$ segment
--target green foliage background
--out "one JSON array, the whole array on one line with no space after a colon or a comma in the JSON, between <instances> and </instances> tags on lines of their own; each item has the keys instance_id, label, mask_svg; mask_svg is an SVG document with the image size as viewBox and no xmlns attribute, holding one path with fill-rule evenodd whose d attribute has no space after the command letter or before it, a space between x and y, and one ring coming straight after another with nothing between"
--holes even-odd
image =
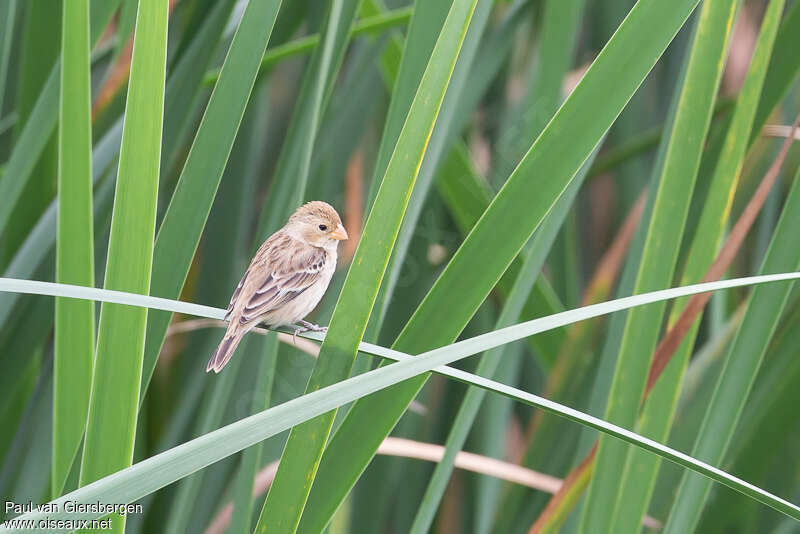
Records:
<instances>
[{"instance_id":1,"label":"green foliage background","mask_svg":"<svg viewBox=\"0 0 800 534\"><path fill-rule=\"evenodd\" d=\"M115 532L476 532L634 532L656 523L671 533L798 532L797 397L800 297L790 281L716 292L645 403L641 403L651 354L687 301L659 302L516 339L501 328L595 302L701 281L778 152L800 107L800 0L76 0L0 0L0 267L4 283L0 309L0 501L45 503L100 479L100 495L136 496L144 511L113 522ZM224 308L253 251L302 201L325 199L338 209L350 235L330 289L310 320L332 326L324 343L294 345L274 333L248 336L222 375L205 375L205 362L220 340L220 323L144 306L25 294L13 280L38 280L97 287ZM793 149L725 278L800 271L798 153ZM510 480L458 468L461 450L561 479L578 472L558 498ZM697 461L659 462L667 454L587 420L590 414L693 456L753 484L735 492L696 473ZM409 379L387 369L387 350L459 362ZM437 463L418 460L409 441L396 457L375 453L387 435L445 447ZM539 410L525 391L582 411L570 420ZM471 360L456 342L489 332L492 349ZM312 417L316 390L332 392L335 409ZM232 447L223 455L194 438L207 435ZM152 457L160 462L156 484L139 470ZM600 438L590 472L574 471ZM352 383L338 383L379 367L383 369ZM276 475L274 486L257 483L267 472ZM46 295L64 295L64 286L51 286Z\"/></svg>"}]
</instances>

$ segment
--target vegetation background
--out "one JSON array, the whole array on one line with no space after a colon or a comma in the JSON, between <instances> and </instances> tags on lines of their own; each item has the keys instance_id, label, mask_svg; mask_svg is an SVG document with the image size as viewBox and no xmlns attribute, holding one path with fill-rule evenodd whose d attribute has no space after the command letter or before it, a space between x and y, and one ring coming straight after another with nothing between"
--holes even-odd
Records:
<instances>
[{"instance_id":1,"label":"vegetation background","mask_svg":"<svg viewBox=\"0 0 800 534\"><path fill-rule=\"evenodd\" d=\"M800 270L798 152L790 148L800 107L800 2L789 0L292 0L0 0L0 442L0 494L4 501L41 503L58 497L140 503L143 512L113 517L114 532L581 532L800 532L800 480L798 407L800 296L790 280L653 303L580 322L534 323L513 332L502 327L620 297L705 281ZM221 312L254 250L304 200L324 199L339 209L349 234L331 287L311 320L331 326L324 344L275 333L249 335L223 374L207 375L204 364L221 338ZM66 284L187 301L204 307L76 290ZM683 457L616 430L610 422L691 455ZM423 354L430 359L381 367L381 359ZM531 392L578 410L547 406Z\"/></svg>"}]
</instances>

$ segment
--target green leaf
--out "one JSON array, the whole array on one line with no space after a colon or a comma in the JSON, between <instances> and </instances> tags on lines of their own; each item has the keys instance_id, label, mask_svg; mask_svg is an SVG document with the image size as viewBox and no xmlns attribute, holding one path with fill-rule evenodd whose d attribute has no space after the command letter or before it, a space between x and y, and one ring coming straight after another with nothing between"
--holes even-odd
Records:
<instances>
[{"instance_id":1,"label":"green leaf","mask_svg":"<svg viewBox=\"0 0 800 534\"><path fill-rule=\"evenodd\" d=\"M509 47L502 47L493 42L487 44L483 38L493 5L488 3L478 3L471 21L443 103L415 184L387 271L386 280L382 285L376 301L377 312L371 318L372 329L378 331L383 322L402 270L406 262L408 249L418 224L428 193L441 166L448 157L448 152L474 109L461 103L476 104L477 96L483 94L503 63L493 57L485 62L490 64L479 81L474 75L475 70L485 65L477 64L478 53L485 46L497 47L507 52ZM422 61L429 56L414 37L410 36L408 42L413 45L404 54L409 54L413 62L415 55L422 53ZM509 44L515 35L507 19L498 30ZM528 5L523 3L512 9L512 23L522 19L520 12ZM436 23L436 18L420 10L418 17L426 19L425 26ZM474 174L469 166L465 165L458 171L467 171L459 179ZM408 83L396 83L398 90ZM457 148L463 143L455 141Z\"/></svg>"},{"instance_id":2,"label":"green leaf","mask_svg":"<svg viewBox=\"0 0 800 534\"><path fill-rule=\"evenodd\" d=\"M58 230L56 261L56 282L94 286L94 260L92 206L90 69L89 42L89 2L85 0L65 0L63 8L61 88L59 125ZM60 495L78 449L86 423L92 377L95 336L94 303L87 301L56 299L55 308L53 438L53 457L51 491L54 496Z\"/></svg>"},{"instance_id":3,"label":"green leaf","mask_svg":"<svg viewBox=\"0 0 800 534\"><path fill-rule=\"evenodd\" d=\"M732 471L749 480L770 480L769 485L787 494L793 491L793 476L776 480L769 475L783 468L783 462L775 462L779 458L784 458L788 448L789 458L793 455L792 439L785 435L786 429L794 426L795 409L800 391L795 386L800 378L800 360L796 356L800 339L794 334L800 317L800 308L790 295L779 329L774 335L763 364L741 417L725 461ZM740 525L751 524L754 514L760 518L772 514L755 502L744 502L735 495L728 496L718 492L714 499L710 500L701 517L702 523L714 525ZM713 380L707 380L703 385L713 394ZM718 379L717 375L708 378Z\"/></svg>"},{"instance_id":4,"label":"green leaf","mask_svg":"<svg viewBox=\"0 0 800 534\"><path fill-rule=\"evenodd\" d=\"M443 163L437 181L439 192L464 236L468 235L492 200L492 191L485 180L477 176L469 161L466 146L456 145ZM522 316L529 319L563 311L563 306L546 277L539 277L536 282L523 311ZM528 340L540 365L544 369L550 368L564 339L564 333L560 331L552 331ZM522 259L519 255L511 264L496 285L500 294L507 296L522 267Z\"/></svg>"},{"instance_id":5,"label":"green leaf","mask_svg":"<svg viewBox=\"0 0 800 534\"><path fill-rule=\"evenodd\" d=\"M576 178L568 186L567 190L558 200L527 247L522 266L495 325L495 330L509 326L517 322L539 275L558 232L567 216L594 159L594 154L586 162ZM437 464L422 501L419 506L411 531L421 533L429 531L453 469L456 455L463 447L486 392L479 388L470 388L461 404L446 441L444 457ZM482 354L474 374L490 378L494 375L501 360L511 357L508 344Z\"/></svg>"},{"instance_id":6,"label":"green leaf","mask_svg":"<svg viewBox=\"0 0 800 534\"><path fill-rule=\"evenodd\" d=\"M255 236L253 251L275 231L283 225L288 217L305 199L312 154L322 115L327 105L334 81L341 65L349 38L351 25L357 9L357 0L345 0L344 11L332 4L330 16L325 19L323 46L316 50L308 66L279 158L266 204L262 210Z\"/></svg>"},{"instance_id":7,"label":"green leaf","mask_svg":"<svg viewBox=\"0 0 800 534\"><path fill-rule=\"evenodd\" d=\"M752 60L750 70L738 97L733 117L714 173L681 280L682 285L701 281L714 260L723 237L743 164L757 106L784 4L783 0L778 0L771 3L763 24ZM685 368L690 356L700 322L698 317L648 398L641 413L640 433L658 441L667 439ZM617 478L618 495L613 531L624 532L636 528L646 511L659 466L658 460L631 450L627 455L627 460L621 484ZM682 299L674 304L670 316L671 323L677 320L686 305Z\"/></svg>"},{"instance_id":8,"label":"green leaf","mask_svg":"<svg viewBox=\"0 0 800 534\"><path fill-rule=\"evenodd\" d=\"M5 234L14 208L21 197L33 172L39 157L44 150L54 129L58 115L58 105L59 79L58 72L54 69L43 86L39 98L31 111L27 121L19 134L17 142L6 167L3 178L0 182L0 196L6 200L0 205L0 233Z\"/></svg>"},{"instance_id":9,"label":"green leaf","mask_svg":"<svg viewBox=\"0 0 800 534\"><path fill-rule=\"evenodd\" d=\"M529 80L524 99L515 106L513 114L498 146L497 162L492 173L502 179L512 172L514 167L524 154L524 150L530 145L528 138L536 138L561 104L565 76L572 66L585 0L549 0L544 2L538 47L535 63L530 67Z\"/></svg>"},{"instance_id":10,"label":"green leaf","mask_svg":"<svg viewBox=\"0 0 800 534\"><path fill-rule=\"evenodd\" d=\"M197 429L194 434L200 436L207 434L218 428L227 408L227 404L233 393L243 358L239 357L229 363L226 373L215 382L208 393L209 397L201 407L198 420ZM204 473L199 472L183 480L171 505L171 510L164 528L165 532L187 532L192 514L200 491Z\"/></svg>"},{"instance_id":11,"label":"green leaf","mask_svg":"<svg viewBox=\"0 0 800 534\"><path fill-rule=\"evenodd\" d=\"M9 460L7 456L8 448L19 428L19 424L24 414L24 405L30 395L36 376L41 371L37 354L40 344L36 336L40 332L42 323L53 320L54 306L52 302L31 302L23 308L24 314L13 323L13 336L8 336L3 344L8 352L17 356L4 364L4 372L0 377L0 420L7 430L0 438L0 458L4 458L4 463ZM8 475L4 472L0 479L0 492L7 494ZM4 465L4 470L10 468L10 465ZM26 357L19 357L22 353ZM34 339L34 344L29 340Z\"/></svg>"},{"instance_id":12,"label":"green leaf","mask_svg":"<svg viewBox=\"0 0 800 534\"><path fill-rule=\"evenodd\" d=\"M408 250L437 167L443 151L455 131L454 122L457 101L463 90L475 53L492 6L485 2L479 2L473 13L439 112L418 171L416 179L386 272L385 278L376 297L375 312L371 316L367 336L377 340L402 269L406 262ZM397 78L394 82L394 88L377 157L376 166L367 202L367 206L372 206L389 158L393 154L393 150L410 105L436 43L435 39L453 3L449 0L445 0L420 7L416 12L407 37ZM396 38L389 46L396 45Z\"/></svg>"},{"instance_id":13,"label":"green leaf","mask_svg":"<svg viewBox=\"0 0 800 534\"><path fill-rule=\"evenodd\" d=\"M4 276L10 278L30 278L34 276L45 260L53 251L56 241L57 211L57 198L50 205L40 218L25 240L4 272ZM101 183L107 169L115 159L119 149L122 127L121 119L96 145L92 157L92 181L97 186ZM18 300L19 295L15 294L0 295L0 324L5 324L11 315ZM96 195L95 199L96 209L103 211L111 205L108 197L101 197L99 201Z\"/></svg>"},{"instance_id":14,"label":"green leaf","mask_svg":"<svg viewBox=\"0 0 800 534\"><path fill-rule=\"evenodd\" d=\"M54 202L43 216L18 252L6 273L17 272L23 277L46 277L50 276L48 267L55 263L54 258L55 232L57 224L56 207ZM43 307L41 303L27 303L23 301L16 309L7 327L13 332L4 345L9 354L16 355L29 352L49 335L54 321L54 304ZM93 217L96 222L94 240L101 239L105 232L104 228L110 219L114 182L108 178L101 185L94 196L96 206ZM0 391L6 392L0 399L0 405L5 404L5 398L20 388L18 383L26 368L30 367L31 360L18 357L8 359L3 363L5 372L0 375ZM9 294L0 295L0 303L4 304L10 301L18 302L20 295L15 293ZM24 257L35 258L32 266ZM9 308L2 306L0 314L4 314ZM13 423L7 423L8 428L14 428ZM0 457L2 457L2 442L0 442ZM37 262L45 262L42 268Z\"/></svg>"},{"instance_id":15,"label":"green leaf","mask_svg":"<svg viewBox=\"0 0 800 534\"><path fill-rule=\"evenodd\" d=\"M2 111L7 82L7 77L9 61L12 45L14 25L17 5L17 0L9 0L0 4L0 36L0 111Z\"/></svg>"},{"instance_id":16,"label":"green leaf","mask_svg":"<svg viewBox=\"0 0 800 534\"><path fill-rule=\"evenodd\" d=\"M52 70L41 91L19 136L7 163L3 177L0 181L0 198L5 199L0 205L0 235L5 233L13 210L31 176L35 165L55 128L58 113L59 91L59 72L60 68L57 64ZM92 4L98 6L92 9L90 43L96 43L115 10L120 0L108 0Z\"/></svg>"},{"instance_id":17,"label":"green leaf","mask_svg":"<svg viewBox=\"0 0 800 534\"><path fill-rule=\"evenodd\" d=\"M640 0L523 159L449 263L396 341L393 347L413 354L451 342L456 338L590 154L696 5L694 0L667 3L651 0ZM422 376L356 403L330 442L323 458L306 517L308 531L319 533L371 459L384 437L388 434L428 377Z\"/></svg>"},{"instance_id":18,"label":"green leaf","mask_svg":"<svg viewBox=\"0 0 800 534\"><path fill-rule=\"evenodd\" d=\"M41 362L39 356L42 351L38 346L30 356L32 365L27 368L34 371L35 385L24 407L22 420L14 439L13 447L6 461L16 472L11 488L2 490L7 499L14 502L38 501L47 498L47 488L50 477L50 459L52 452L50 444L53 400L52 402L53 381L49 359ZM9 471L6 467L3 474L7 475Z\"/></svg>"},{"instance_id":19,"label":"green leaf","mask_svg":"<svg viewBox=\"0 0 800 534\"><path fill-rule=\"evenodd\" d=\"M762 92L759 108L751 134L751 142L754 141L767 119L800 71L800 56L791 52L791 48L780 46L790 44L797 37L797 29L800 24L800 5L795 4L789 12L778 33L765 83L765 87L772 83L773 90ZM620 343L624 319L621 314L612 318L609 324L609 334L606 339L589 406L605 405L610 387L613 365ZM725 130L720 127L720 132L711 136L708 149L702 158L700 176L711 173L716 164L724 137ZM633 269L637 268L640 252L635 252L642 246L637 242L641 239L637 236L620 284L621 294L625 294L633 290ZM596 436L593 432L583 432L576 462L587 453ZM649 220L650 200L642 220ZM660 150L665 152L667 139L663 139ZM658 170L662 164L658 164L653 167ZM659 160L663 157L659 154Z\"/></svg>"},{"instance_id":20,"label":"green leaf","mask_svg":"<svg viewBox=\"0 0 800 534\"><path fill-rule=\"evenodd\" d=\"M40 519L46 515L53 519L95 518L106 515L100 510L69 514L64 509L64 502L114 504L129 503L217 461L302 422L318 416L349 402L417 375L435 370L448 376L504 394L635 444L725 484L794 518L800 519L800 508L707 464L615 425L512 387L445 366L455 361L540 332L637 306L642 306L673 298L728 288L800 279L800 271L720 281L651 292L584 307L520 324L469 339L413 357L407 354L365 343L360 343L359 350L386 358L395 359L398 363L382 367L313 392L244 419L157 455L54 500L60 512L52 514L38 510L24 515L18 519ZM225 310L136 294L35 281L0 279L0 290L91 299L137 306L141 305L175 312L196 314L221 319ZM0 527L0 532L22 532L20 528L6 523ZM305 334L307 338L320 339L320 334Z\"/></svg>"},{"instance_id":21,"label":"green leaf","mask_svg":"<svg viewBox=\"0 0 800 534\"><path fill-rule=\"evenodd\" d=\"M168 81L165 96L165 133L170 133L169 120L182 121L187 118L178 115L175 110L184 109L182 99L191 99L186 95L187 89L186 79L192 79L192 71L198 64L209 59L202 56L208 54L209 43L204 43L210 33L213 38L213 28L227 18L224 11L218 9L206 22L187 52L176 66ZM35 276L35 272L52 250L55 243L56 211L57 201L53 201L29 234L4 272L4 276L15 278L30 278ZM122 129L122 117L105 132L100 140L96 142L92 157L93 182L98 185L105 175L107 169L118 155ZM7 294L0 297L0 324L4 324L16 305L18 294ZM164 159L168 159L175 150L176 143L165 137L164 142ZM100 197L100 201L96 200L97 207L105 212L108 197ZM91 6L101 6L92 9L104 9L111 4L94 2ZM145 362L155 362L155 356L149 357L149 353L146 349ZM147 348L152 342L152 337L148 335ZM180 84L181 90L173 89L176 84Z\"/></svg>"},{"instance_id":22,"label":"green leaf","mask_svg":"<svg viewBox=\"0 0 800 534\"><path fill-rule=\"evenodd\" d=\"M154 0L141 3L138 11L119 167L111 227L105 283L105 288L149 293L160 159L165 77L168 0ZM138 407L147 310L105 303L101 308L95 364L80 479L83 485L131 464ZM124 516L113 516L114 532L124 531Z\"/></svg>"},{"instance_id":23,"label":"green leaf","mask_svg":"<svg viewBox=\"0 0 800 534\"><path fill-rule=\"evenodd\" d=\"M413 7L403 7L365 17L354 23L350 32L350 40L358 36L371 34L408 24L414 9ZM299 38L284 44L267 49L261 61L259 76L267 73L271 67L280 62L293 57L313 51L319 45L320 37L317 33L306 37ZM205 74L204 83L210 85L216 83L220 73L215 70Z\"/></svg>"},{"instance_id":24,"label":"green leaf","mask_svg":"<svg viewBox=\"0 0 800 534\"><path fill-rule=\"evenodd\" d=\"M500 137L516 147L526 148L540 134L545 122L551 118L561 101L561 79L569 66L564 61L574 46L574 33L561 25L577 23L579 18L576 13L582 1L556 2L558 7L547 13L543 26L548 29L542 39L549 42L542 52L553 52L553 57L538 65L542 70L541 76L537 73L520 108L526 107L528 111L520 110L520 120L511 122ZM447 155L437 178L437 186L463 234L467 235L489 205L494 193L486 181L477 176L470 162L466 147L457 145ZM499 70L506 53L510 50L515 27L523 18L530 3L518 2L509 8L504 20L482 46L482 55L476 60L468 89L461 99L459 115L463 117L469 114ZM564 309L547 279L539 276L521 317L532 318L555 313ZM564 339L563 331L554 331L528 340L542 368L549 370ZM520 256L510 265L497 285L499 292L507 296L518 275L523 260ZM518 163L521 154L499 154L496 169L504 165Z\"/></svg>"},{"instance_id":25,"label":"green leaf","mask_svg":"<svg viewBox=\"0 0 800 534\"><path fill-rule=\"evenodd\" d=\"M645 292L669 284L672 279L697 174L727 51L727 47L738 2L734 0L712 0L704 4L699 16L674 118L641 260L633 293ZM655 347L664 310L664 305L632 310L627 316L604 419L632 429L639 411L650 362L649 356ZM624 467L627 448L619 442L601 436L594 468L581 521L581 532L612 532L612 518L619 487L619 474Z\"/></svg>"},{"instance_id":26,"label":"green leaf","mask_svg":"<svg viewBox=\"0 0 800 534\"><path fill-rule=\"evenodd\" d=\"M268 123L264 110L268 102L265 93L254 88L237 135L214 206L204 233L203 249L214 251L213 261L205 260L198 274L197 298L206 301L224 301L228 299L230 290L238 281L247 264L253 209L243 209L252 197L257 181L257 162L263 146L263 131ZM196 369L202 377L197 382L210 382L203 395L202 404L197 408L199 416L191 429L194 435L201 435L221 427L233 393L240 387L242 358L236 357L229 372L215 380L202 379L205 370L202 366ZM204 470L182 481L176 489L169 511L165 529L171 532L183 532L193 529L197 517L196 510L203 493L213 487L213 478ZM216 333L209 333L197 347L206 354L213 351L218 340ZM254 339L243 345L245 354L262 352ZM166 446L174 446L178 439L171 439ZM263 354L265 361L270 359L269 354ZM252 479L249 487L252 493ZM186 364L196 367L193 362Z\"/></svg>"},{"instance_id":27,"label":"green leaf","mask_svg":"<svg viewBox=\"0 0 800 534\"><path fill-rule=\"evenodd\" d=\"M342 380L349 375L390 257L421 164L476 4L478 0L455 0L442 28L393 151L331 320L330 328L305 391L313 391ZM292 430L283 453L280 465L261 514L256 532L265 532L268 528L290 533L296 530L335 416L334 411ZM336 8L338 2L334 0L332 10Z\"/></svg>"},{"instance_id":28,"label":"green leaf","mask_svg":"<svg viewBox=\"0 0 800 534\"><path fill-rule=\"evenodd\" d=\"M236 0L223 0L215 3L203 20L202 24L193 36L185 51L171 68L166 88L165 100L164 135L162 173L172 161L183 138L191 112L197 103L197 96L201 89L202 73L208 66L218 46L225 27ZM259 51L260 41L254 40L247 43L255 48L251 51L254 56ZM230 82L226 81L219 90L223 94L230 91ZM213 108L209 115L208 120L215 119ZM210 108L214 98L213 93L206 109ZM243 63L240 68L249 67L249 63ZM199 127L194 142L198 143ZM248 84L243 84L242 91ZM187 161L183 170L185 174ZM204 148L201 144L198 148Z\"/></svg>"},{"instance_id":29,"label":"green leaf","mask_svg":"<svg viewBox=\"0 0 800 534\"><path fill-rule=\"evenodd\" d=\"M138 0L121 0L121 4L119 16L118 31L116 36L113 55L109 63L110 69L115 64L121 52L125 47L135 28L136 19L138 4Z\"/></svg>"},{"instance_id":30,"label":"green leaf","mask_svg":"<svg viewBox=\"0 0 800 534\"><path fill-rule=\"evenodd\" d=\"M729 352L711 400L706 410L704 422L697 436L693 450L693 456L718 463L722 461L729 446L772 335L775 330L793 284L780 284L772 287L754 289L748 300L746 311ZM798 172L761 268L761 272L774 272L787 266L800 267L800 249L796 245L796 230L800 221L800 172ZM666 533L691 532L697 524L711 488L705 481L686 473L683 477L665 529Z\"/></svg>"},{"instance_id":31,"label":"green leaf","mask_svg":"<svg viewBox=\"0 0 800 534\"><path fill-rule=\"evenodd\" d=\"M18 80L16 94L18 120L16 125L18 133L26 124L40 92L57 65L61 48L62 6L60 1L50 5L31 2L25 4L24 17L18 54L19 58ZM14 204L2 244L2 263L6 264L22 242L39 216L56 194L57 183L58 149L56 135L51 131L42 152L38 157L28 180Z\"/></svg>"},{"instance_id":32,"label":"green leaf","mask_svg":"<svg viewBox=\"0 0 800 534\"><path fill-rule=\"evenodd\" d=\"M517 105L519 120L513 120L500 137L508 142L499 144L500 156L495 171L505 163L516 163L521 155L509 149L525 144L540 134L543 127L556 111L561 101L563 79L571 65L576 41L575 36L583 7L582 0L548 1L545 5L540 50L525 99ZM488 184L476 180L471 173L459 168L459 162L467 159L463 156L455 156L458 150L453 150L446 166L437 182L451 212L455 213L464 234L469 231L489 204ZM477 407L483 396L482 391L471 388L465 397L447 440L446 449L460 450L477 414ZM583 182L587 168L586 164L545 220L533 241L540 242L542 233L558 231ZM550 369L566 336L561 329L528 339L534 354L543 369ZM485 506L476 507L476 520L486 531L494 515L500 489L499 481L481 477L477 491L484 500ZM546 295L545 287L550 283L540 275L525 307L523 317L530 318L547 315L563 310L563 305L549 306L550 300L537 295ZM505 367L513 366L505 361L510 358L510 346L483 355L475 374L490 376L493 372L498 380ZM519 279L530 268L521 266L521 258L516 258L498 284L498 289L509 296L510 281ZM426 492L434 491L437 477L451 471L443 460L437 467ZM495 438L486 436L482 442L496 444L498 451L503 447ZM503 506L503 516L516 516L507 506L507 501ZM556 234L552 234L543 252L549 252ZM509 399L488 399L499 404ZM519 14L511 12L508 17L519 19ZM488 424L504 425L506 421L502 420ZM493 457L489 448L480 451ZM499 32L507 32L507 28L500 28ZM522 491L515 486L511 491Z\"/></svg>"},{"instance_id":33,"label":"green leaf","mask_svg":"<svg viewBox=\"0 0 800 534\"><path fill-rule=\"evenodd\" d=\"M672 280L704 143L710 122L737 3L731 0L713 0L704 4L698 20L672 127L634 291L638 293L668 284ZM634 426L639 409L650 363L642 354L651 354L655 346L664 309L663 305L630 311L626 321L607 405L605 418L629 428ZM623 444L600 437L594 470L582 516L581 531L610 532L619 483L619 473L623 470L627 450Z\"/></svg>"},{"instance_id":34,"label":"green leaf","mask_svg":"<svg viewBox=\"0 0 800 534\"><path fill-rule=\"evenodd\" d=\"M416 6L409 25L400 63L388 66L384 60L384 69L389 68L394 76L384 81L391 89L391 99L384 123L370 189L366 203L368 207L372 206L397 141L434 46L441 27L452 4L452 0L446 0L441 2L422 3ZM390 58L397 58L401 47L400 39L396 36L388 42L386 55ZM379 12L380 8L377 0L364 0L365 10Z\"/></svg>"},{"instance_id":35,"label":"green leaf","mask_svg":"<svg viewBox=\"0 0 800 534\"><path fill-rule=\"evenodd\" d=\"M253 86L261 57L265 49L282 0L251 0L248 4L227 54L220 78L212 94L155 241L152 288L152 294L176 299L181 292L224 170ZM148 321L142 387L143 392L149 384L172 314L153 313Z\"/></svg>"},{"instance_id":36,"label":"green leaf","mask_svg":"<svg viewBox=\"0 0 800 534\"><path fill-rule=\"evenodd\" d=\"M752 144L761 132L762 128L777 105L787 93L800 71L800 60L795 52L800 44L800 5L796 1L786 14L774 43L774 50L771 56L762 94L760 98L753 129L750 136L750 144Z\"/></svg>"},{"instance_id":37,"label":"green leaf","mask_svg":"<svg viewBox=\"0 0 800 534\"><path fill-rule=\"evenodd\" d=\"M251 523L253 507L253 488L254 480L261 465L262 445L260 443L247 449L243 452L237 476L234 498L234 506L232 522L228 530L231 534L246 534L251 532ZM278 336L271 332L267 337L263 345L263 353L261 363L258 369L255 391L257 394L253 399L252 409L254 414L267 409L270 404L275 373L278 350Z\"/></svg>"}]
</instances>

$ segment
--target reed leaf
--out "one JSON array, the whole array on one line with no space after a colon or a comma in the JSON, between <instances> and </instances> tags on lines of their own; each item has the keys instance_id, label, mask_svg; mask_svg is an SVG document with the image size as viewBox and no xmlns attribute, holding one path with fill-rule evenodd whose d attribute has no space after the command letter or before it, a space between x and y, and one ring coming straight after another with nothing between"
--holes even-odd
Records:
<instances>
[{"instance_id":1,"label":"reed leaf","mask_svg":"<svg viewBox=\"0 0 800 534\"><path fill-rule=\"evenodd\" d=\"M734 0L712 0L705 3L699 15L671 130L645 243L634 289L636 293L662 286L672 280L702 154L703 144L710 122L738 2ZM663 305L634 310L627 315L605 414L605 418L625 427L633 428L638 414L650 361L641 354L651 354L657 342L658 330L664 311ZM600 437L595 466L582 516L581 532L612 532L613 513L618 493L619 473L623 470L627 448L617 441Z\"/></svg>"},{"instance_id":2,"label":"reed leaf","mask_svg":"<svg viewBox=\"0 0 800 534\"><path fill-rule=\"evenodd\" d=\"M145 294L149 293L161 147L167 35L167 0L142 1L138 10L130 79L123 132L104 286L109 289L139 292ZM147 310L107 303L101 306L95 362L80 477L81 484L87 484L132 464L141 377ZM115 515L112 519L114 532L124 531L125 516Z\"/></svg>"},{"instance_id":3,"label":"reed leaf","mask_svg":"<svg viewBox=\"0 0 800 534\"><path fill-rule=\"evenodd\" d=\"M723 148L705 200L702 215L694 237L681 280L682 285L701 280L713 261L723 237L745 156L747 143L752 125L783 8L783 1L772 2L763 24L748 76L740 93ZM698 318L689 334L687 335L643 407L639 432L659 441L666 440L680 388L684 369L689 359L700 322ZM614 531L624 531L636 525L645 511L658 469L658 463L635 452L629 451L615 513ZM674 323L687 303L679 300L673 307L670 316L670 323Z\"/></svg>"},{"instance_id":4,"label":"reed leaf","mask_svg":"<svg viewBox=\"0 0 800 534\"><path fill-rule=\"evenodd\" d=\"M306 388L309 393L345 379L350 372L402 222L408 202L446 91L478 0L456 0L447 17L422 78L389 162L331 320L329 332ZM292 430L288 440L277 472L260 517L256 532L266 532L267 528L283 532L292 532L296 530L334 419L335 411Z\"/></svg>"},{"instance_id":5,"label":"reed leaf","mask_svg":"<svg viewBox=\"0 0 800 534\"><path fill-rule=\"evenodd\" d=\"M565 102L522 160L454 256L394 343L394 347L405 352L416 353L452 342L456 338L593 150L695 6L695 0L666 4L647 0L640 0ZM320 532L373 456L383 438L389 433L428 377L423 376L389 389L355 404L332 439L321 462L309 512L306 531Z\"/></svg>"},{"instance_id":6,"label":"reed leaf","mask_svg":"<svg viewBox=\"0 0 800 534\"><path fill-rule=\"evenodd\" d=\"M416 357L390 349L362 343L358 350L399 361L398 362L334 384L254 415L171 449L65 495L53 501L60 511L52 514L41 509L21 515L20 520L42 519L45 515L53 519L87 519L101 517L106 513L98 509L69 513L64 510L64 502L116 504L129 503L281 431L411 377L434 370L478 386L487 388L576 421L634 444L727 485L800 521L800 508L707 464L615 425L517 389L446 366L455 361L540 332L611 313L675 298L721 289L773 282L784 282L800 278L800 271L720 281L651 292L584 307L509 327L424 353ZM193 304L122 292L34 281L0 279L0 290L100 300L131 305L145 305L175 312L197 313L216 318L222 317L226 311ZM0 532L22 532L23 527L5 522L0 528ZM320 334L306 334L308 338L319 339ZM785 284L774 284L772 288L785 289Z\"/></svg>"},{"instance_id":7,"label":"reed leaf","mask_svg":"<svg viewBox=\"0 0 800 534\"><path fill-rule=\"evenodd\" d=\"M94 268L92 194L89 35L89 2L65 0L63 8L61 90L58 143L59 147L57 248L56 255L56 282L94 286ZM55 310L53 440L53 463L51 471L51 491L54 496L60 495L82 438L87 416L92 377L95 339L95 305L88 301L56 299Z\"/></svg>"}]
</instances>

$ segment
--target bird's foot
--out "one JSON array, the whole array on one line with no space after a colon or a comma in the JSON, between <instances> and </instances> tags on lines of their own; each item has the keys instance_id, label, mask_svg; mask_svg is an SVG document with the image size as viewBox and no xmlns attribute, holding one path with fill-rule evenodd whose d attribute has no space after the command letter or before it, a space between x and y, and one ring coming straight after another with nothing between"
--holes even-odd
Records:
<instances>
[{"instance_id":1,"label":"bird's foot","mask_svg":"<svg viewBox=\"0 0 800 534\"><path fill-rule=\"evenodd\" d=\"M303 320L299 320L300 324L308 331L323 332L327 332L328 327L323 327L310 322Z\"/></svg>"},{"instance_id":2,"label":"bird's foot","mask_svg":"<svg viewBox=\"0 0 800 534\"><path fill-rule=\"evenodd\" d=\"M296 339L298 334L309 331L326 333L329 327L323 327L307 321L301 320L299 322L301 326L295 329L293 333L293 342L296 346Z\"/></svg>"},{"instance_id":3,"label":"bird's foot","mask_svg":"<svg viewBox=\"0 0 800 534\"><path fill-rule=\"evenodd\" d=\"M311 331L316 332L326 333L329 327L323 327L313 323L303 320L299 321L300 326L295 329L293 333L293 342L296 346L296 339L298 334Z\"/></svg>"},{"instance_id":4,"label":"bird's foot","mask_svg":"<svg viewBox=\"0 0 800 534\"><path fill-rule=\"evenodd\" d=\"M298 334L301 333L309 331L309 328L302 326L304 327L299 327L294 330L293 335L293 344L296 345L296 339Z\"/></svg>"}]
</instances>

